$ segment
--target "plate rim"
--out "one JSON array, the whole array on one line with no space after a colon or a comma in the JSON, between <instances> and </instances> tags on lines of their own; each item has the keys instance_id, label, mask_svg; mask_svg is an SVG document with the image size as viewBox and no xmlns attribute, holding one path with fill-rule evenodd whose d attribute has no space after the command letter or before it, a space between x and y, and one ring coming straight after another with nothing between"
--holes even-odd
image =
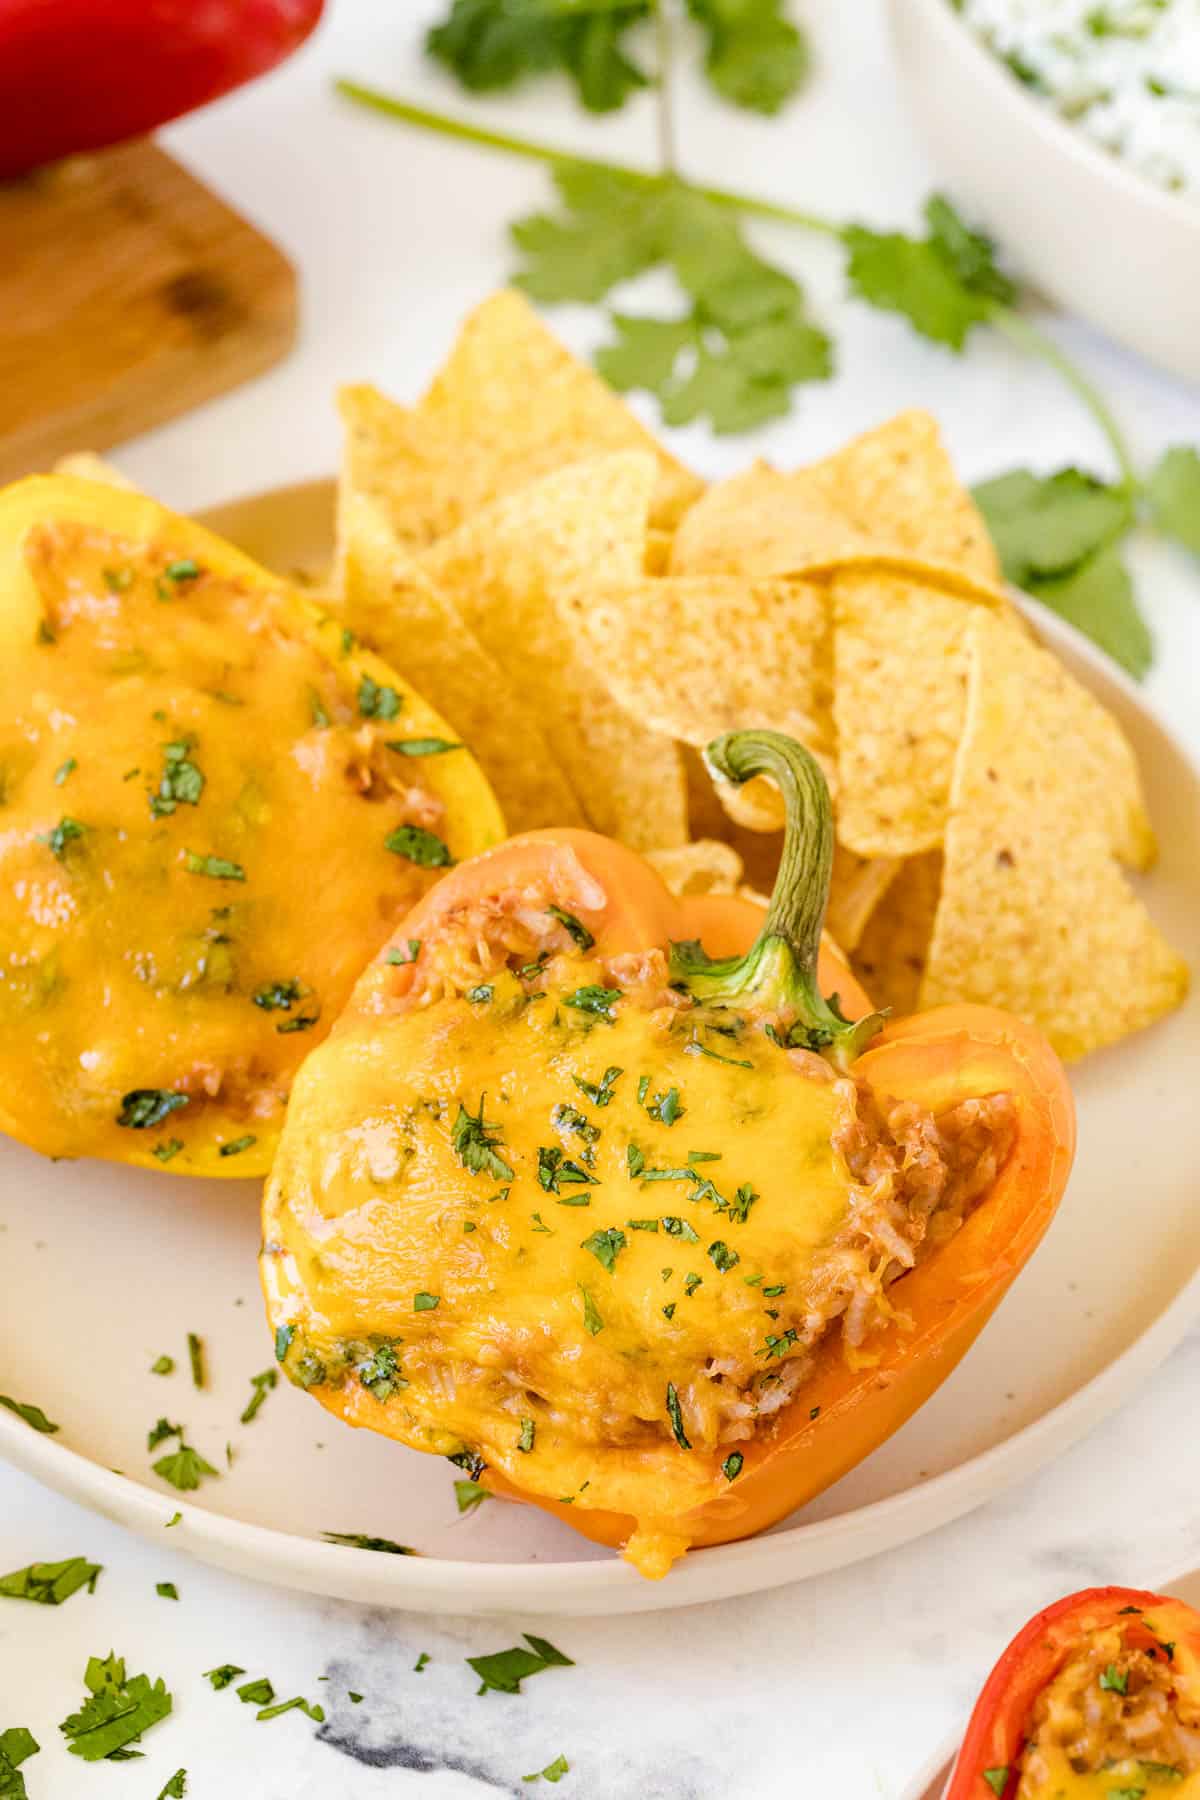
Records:
<instances>
[{"instance_id":1,"label":"plate rim","mask_svg":"<svg viewBox=\"0 0 1200 1800\"><path fill-rule=\"evenodd\" d=\"M552 1616L670 1610L756 1592L780 1582L803 1580L907 1543L962 1516L1053 1461L1120 1405L1200 1321L1200 1264L1170 1302L1112 1360L1056 1405L999 1442L941 1473L844 1513L690 1553L663 1582L648 1582L619 1556L557 1561L472 1561L435 1556L389 1557L331 1544L196 1506L119 1474L0 1409L0 1456L48 1487L149 1539L179 1512L183 1528L172 1546L238 1574L287 1588L400 1609L437 1607L478 1616L516 1611ZM1015 598L1053 649L1064 647L1102 682L1114 684L1128 705L1144 715L1200 787L1200 758L1182 743L1173 726L1121 668L1045 606L1022 593ZM329 483L314 479L232 499L197 515L201 519L304 490L314 496Z\"/></svg>"}]
</instances>

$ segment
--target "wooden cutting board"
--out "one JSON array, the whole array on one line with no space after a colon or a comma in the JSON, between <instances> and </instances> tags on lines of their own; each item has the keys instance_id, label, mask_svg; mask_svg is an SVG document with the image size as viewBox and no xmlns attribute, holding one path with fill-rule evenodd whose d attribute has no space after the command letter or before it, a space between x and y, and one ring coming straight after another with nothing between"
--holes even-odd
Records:
<instances>
[{"instance_id":1,"label":"wooden cutting board","mask_svg":"<svg viewBox=\"0 0 1200 1800\"><path fill-rule=\"evenodd\" d=\"M103 449L148 430L246 380L285 355L296 330L296 275L281 251L151 141L141 140L92 155L79 157L0 186L0 481L49 467L58 456L79 448Z\"/></svg>"}]
</instances>

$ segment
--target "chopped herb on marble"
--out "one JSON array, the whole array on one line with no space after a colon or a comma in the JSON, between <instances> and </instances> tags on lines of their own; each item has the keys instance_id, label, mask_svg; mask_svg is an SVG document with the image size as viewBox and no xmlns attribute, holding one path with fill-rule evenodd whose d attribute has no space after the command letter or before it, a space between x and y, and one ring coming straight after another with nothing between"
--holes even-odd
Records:
<instances>
[{"instance_id":1,"label":"chopped herb on marble","mask_svg":"<svg viewBox=\"0 0 1200 1800\"><path fill-rule=\"evenodd\" d=\"M102 1565L91 1563L81 1555L53 1563L34 1563L24 1568L0 1577L0 1596L25 1600L38 1604L58 1606L84 1587L93 1593Z\"/></svg>"}]
</instances>

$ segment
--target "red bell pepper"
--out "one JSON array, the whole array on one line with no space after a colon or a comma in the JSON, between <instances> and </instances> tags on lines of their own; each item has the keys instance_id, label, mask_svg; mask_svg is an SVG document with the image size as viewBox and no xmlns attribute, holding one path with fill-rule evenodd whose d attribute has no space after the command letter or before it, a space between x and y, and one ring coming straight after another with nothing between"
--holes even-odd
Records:
<instances>
[{"instance_id":1,"label":"red bell pepper","mask_svg":"<svg viewBox=\"0 0 1200 1800\"><path fill-rule=\"evenodd\" d=\"M287 57L310 34L322 12L323 0L0 0L0 177L7 178L75 152L100 148L150 131L266 72Z\"/></svg>"},{"instance_id":2,"label":"red bell pepper","mask_svg":"<svg viewBox=\"0 0 1200 1800\"><path fill-rule=\"evenodd\" d=\"M1118 1627L1123 1651L1144 1651L1154 1662L1162 1662L1194 1695L1200 1679L1200 1614L1180 1600L1148 1592L1104 1586L1072 1594L1039 1613L1016 1635L993 1669L974 1709L944 1800L1014 1800L1021 1782L1020 1759L1028 1738L1035 1703L1066 1663L1094 1634Z\"/></svg>"}]
</instances>

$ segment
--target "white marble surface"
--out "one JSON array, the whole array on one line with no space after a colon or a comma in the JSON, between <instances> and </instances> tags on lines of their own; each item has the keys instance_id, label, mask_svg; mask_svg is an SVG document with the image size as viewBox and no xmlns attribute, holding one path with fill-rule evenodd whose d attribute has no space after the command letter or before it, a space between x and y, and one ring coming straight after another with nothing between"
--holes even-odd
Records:
<instances>
[{"instance_id":1,"label":"white marble surface","mask_svg":"<svg viewBox=\"0 0 1200 1800\"><path fill-rule=\"evenodd\" d=\"M1200 1334L1183 1346L1141 1397L1048 1472L957 1525L885 1559L759 1598L632 1620L556 1622L549 1634L578 1664L539 1676L520 1697L478 1696L463 1657L507 1646L538 1620L461 1621L369 1612L276 1592L203 1569L166 1543L153 1549L0 1467L0 1569L82 1552L106 1565L97 1593L56 1610L0 1602L0 1726L27 1723L46 1748L26 1769L31 1800L69 1800L99 1792L153 1798L176 1767L188 1766L190 1800L362 1800L421 1792L433 1799L530 1792L519 1779L564 1752L573 1768L556 1792L599 1800L741 1800L747 1796L891 1800L962 1710L1011 1629L1046 1599L1095 1579L1150 1583L1200 1562L1200 1443L1193 1428ZM312 46L278 75L170 132L173 146L284 243L302 270L305 318L298 352L267 378L124 450L117 458L133 477L182 509L330 469L338 452L331 391L339 380L365 377L410 395L449 341L455 318L504 274L503 220L543 200L541 171L382 124L335 101L329 76L348 72L449 108L462 101L422 66L414 44L430 5L335 0L332 18ZM786 462L810 457L904 404L926 404L939 414L964 471L973 478L1025 461L1099 463L1102 446L1055 380L991 341L957 360L915 340L903 325L843 301L838 263L822 245L771 227L760 241L804 278L840 342L838 380L803 393L795 417L747 443L679 433L683 452L714 474L757 452ZM907 126L891 84L881 10L874 0L822 7L809 5L822 66L809 98L774 125L729 115L689 82L681 94L681 133L694 173L873 222L909 220L935 178ZM77 1703L85 1657L112 1647L174 1688L176 1713L146 1739L146 1763L90 1769L65 1755L55 1725ZM1199 753L1200 573L1164 547L1141 543L1134 554L1160 651L1148 688ZM1200 441L1200 398L1064 321L1053 327L1099 379L1145 458L1170 441ZM653 133L646 105L598 126L549 94L473 111L561 141L649 157ZM231 1692L211 1693L200 1672L226 1660L271 1677L279 1694L323 1699L329 1719L318 1731L298 1712L261 1726ZM565 310L557 325L581 349L597 330L590 314ZM154 1595L160 1580L177 1582L179 1605Z\"/></svg>"}]
</instances>

